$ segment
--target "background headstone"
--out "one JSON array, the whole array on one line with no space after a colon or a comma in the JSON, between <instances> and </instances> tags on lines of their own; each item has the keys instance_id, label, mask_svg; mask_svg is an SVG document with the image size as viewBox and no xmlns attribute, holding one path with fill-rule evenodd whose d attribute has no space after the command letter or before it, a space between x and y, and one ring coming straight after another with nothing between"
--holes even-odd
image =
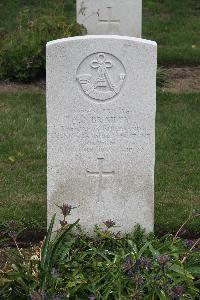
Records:
<instances>
[{"instance_id":1,"label":"background headstone","mask_svg":"<svg viewBox=\"0 0 200 300\"><path fill-rule=\"evenodd\" d=\"M142 25L142 0L77 0L77 22L85 26L89 35L98 35L111 34L127 36L141 37Z\"/></svg>"},{"instance_id":2,"label":"background headstone","mask_svg":"<svg viewBox=\"0 0 200 300\"><path fill-rule=\"evenodd\" d=\"M72 211L71 222L80 217L81 224L90 232L95 224L99 224L108 219L112 219L122 227L117 229L125 232L131 230L137 222L149 231L153 229L154 178L156 89L156 68L157 64L156 43L142 39L113 36L84 36L52 41L47 44L47 112L48 134L48 218L57 210L56 204L68 203L79 208Z\"/></svg>"}]
</instances>

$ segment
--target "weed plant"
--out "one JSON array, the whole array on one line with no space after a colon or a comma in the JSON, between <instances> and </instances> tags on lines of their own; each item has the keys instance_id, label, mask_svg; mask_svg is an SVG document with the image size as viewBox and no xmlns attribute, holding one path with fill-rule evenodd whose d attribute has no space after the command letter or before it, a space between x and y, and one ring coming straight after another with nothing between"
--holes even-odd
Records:
<instances>
[{"instance_id":1,"label":"weed plant","mask_svg":"<svg viewBox=\"0 0 200 300\"><path fill-rule=\"evenodd\" d=\"M167 69L166 69L162 67L158 67L157 72L157 87L162 88L169 85L169 78L168 80L169 75Z\"/></svg>"}]
</instances>

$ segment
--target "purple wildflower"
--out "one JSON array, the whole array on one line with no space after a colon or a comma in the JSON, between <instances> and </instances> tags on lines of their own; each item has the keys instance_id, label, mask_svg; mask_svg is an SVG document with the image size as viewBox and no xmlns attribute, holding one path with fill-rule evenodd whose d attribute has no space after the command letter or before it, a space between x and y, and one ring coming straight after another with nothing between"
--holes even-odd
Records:
<instances>
[{"instance_id":1,"label":"purple wildflower","mask_svg":"<svg viewBox=\"0 0 200 300\"><path fill-rule=\"evenodd\" d=\"M116 224L113 220L109 219L110 220L105 220L107 221L103 222L104 224L107 228L111 228L115 226Z\"/></svg>"},{"instance_id":2,"label":"purple wildflower","mask_svg":"<svg viewBox=\"0 0 200 300\"><path fill-rule=\"evenodd\" d=\"M140 266L140 267L145 268L148 270L152 269L151 268L151 260L147 257L140 257L139 262L138 262Z\"/></svg>"},{"instance_id":3,"label":"purple wildflower","mask_svg":"<svg viewBox=\"0 0 200 300\"><path fill-rule=\"evenodd\" d=\"M188 247L190 248L194 245L194 241L192 240L186 240L186 242L185 242Z\"/></svg>"},{"instance_id":4,"label":"purple wildflower","mask_svg":"<svg viewBox=\"0 0 200 300\"><path fill-rule=\"evenodd\" d=\"M185 290L185 287L181 285L175 285L175 286L171 288L169 293L172 298L172 299L177 300L179 300L182 296Z\"/></svg>"},{"instance_id":5,"label":"purple wildflower","mask_svg":"<svg viewBox=\"0 0 200 300\"><path fill-rule=\"evenodd\" d=\"M63 216L67 217L65 216L70 215L72 208L72 206L67 204L63 204L62 206L57 206L61 209Z\"/></svg>"},{"instance_id":6,"label":"purple wildflower","mask_svg":"<svg viewBox=\"0 0 200 300\"><path fill-rule=\"evenodd\" d=\"M135 264L131 256L127 256L125 259L123 267L123 270L125 274L131 277L131 275L132 277L134 272L133 269Z\"/></svg>"},{"instance_id":7,"label":"purple wildflower","mask_svg":"<svg viewBox=\"0 0 200 300\"><path fill-rule=\"evenodd\" d=\"M162 256L158 256L157 259L158 262L161 268L164 269L167 265L167 264L170 260L170 256L168 255L160 255Z\"/></svg>"}]
</instances>

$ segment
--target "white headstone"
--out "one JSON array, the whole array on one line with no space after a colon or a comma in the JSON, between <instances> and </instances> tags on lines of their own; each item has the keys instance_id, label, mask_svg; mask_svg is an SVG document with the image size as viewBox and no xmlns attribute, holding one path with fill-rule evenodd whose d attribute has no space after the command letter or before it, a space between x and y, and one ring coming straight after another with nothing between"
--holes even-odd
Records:
<instances>
[{"instance_id":1,"label":"white headstone","mask_svg":"<svg viewBox=\"0 0 200 300\"><path fill-rule=\"evenodd\" d=\"M131 230L135 224L139 223L149 231L153 229L154 177L155 141L156 81L156 69L157 63L156 46L155 42L134 38L128 38L116 36L84 36L52 41L47 44L47 90L48 154L48 218L57 211L57 205L68 203L79 208L73 210L70 218L71 222L79 218L82 225L88 231L92 231L94 224L99 224L108 219L113 219L121 227L117 229L125 232Z\"/></svg>"},{"instance_id":2,"label":"white headstone","mask_svg":"<svg viewBox=\"0 0 200 300\"><path fill-rule=\"evenodd\" d=\"M142 25L142 0L77 0L77 22L85 26L89 35L102 35L109 34L107 35L115 34L119 35L128 36L141 37Z\"/></svg>"}]
</instances>

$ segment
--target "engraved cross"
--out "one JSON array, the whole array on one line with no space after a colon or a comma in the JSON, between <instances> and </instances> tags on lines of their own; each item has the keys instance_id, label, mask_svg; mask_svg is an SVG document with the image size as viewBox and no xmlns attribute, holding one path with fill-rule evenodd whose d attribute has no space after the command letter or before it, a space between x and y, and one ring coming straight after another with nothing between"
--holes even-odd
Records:
<instances>
[{"instance_id":1,"label":"engraved cross","mask_svg":"<svg viewBox=\"0 0 200 300\"><path fill-rule=\"evenodd\" d=\"M107 7L108 11L108 19L100 19L100 18L98 19L99 23L108 23L109 29L110 31L111 29L111 27L113 23L116 24L116 23L119 24L120 22L120 20L118 19L112 19L112 7Z\"/></svg>"},{"instance_id":2,"label":"engraved cross","mask_svg":"<svg viewBox=\"0 0 200 300\"><path fill-rule=\"evenodd\" d=\"M86 169L88 176L95 176L99 177L99 183L98 187L99 187L98 195L98 199L100 200L101 192L102 194L103 184L103 177L114 176L115 172L113 171L104 171L103 168L103 164L104 158L97 158L98 160L98 167L99 171L93 171L95 172L87 170Z\"/></svg>"}]
</instances>

